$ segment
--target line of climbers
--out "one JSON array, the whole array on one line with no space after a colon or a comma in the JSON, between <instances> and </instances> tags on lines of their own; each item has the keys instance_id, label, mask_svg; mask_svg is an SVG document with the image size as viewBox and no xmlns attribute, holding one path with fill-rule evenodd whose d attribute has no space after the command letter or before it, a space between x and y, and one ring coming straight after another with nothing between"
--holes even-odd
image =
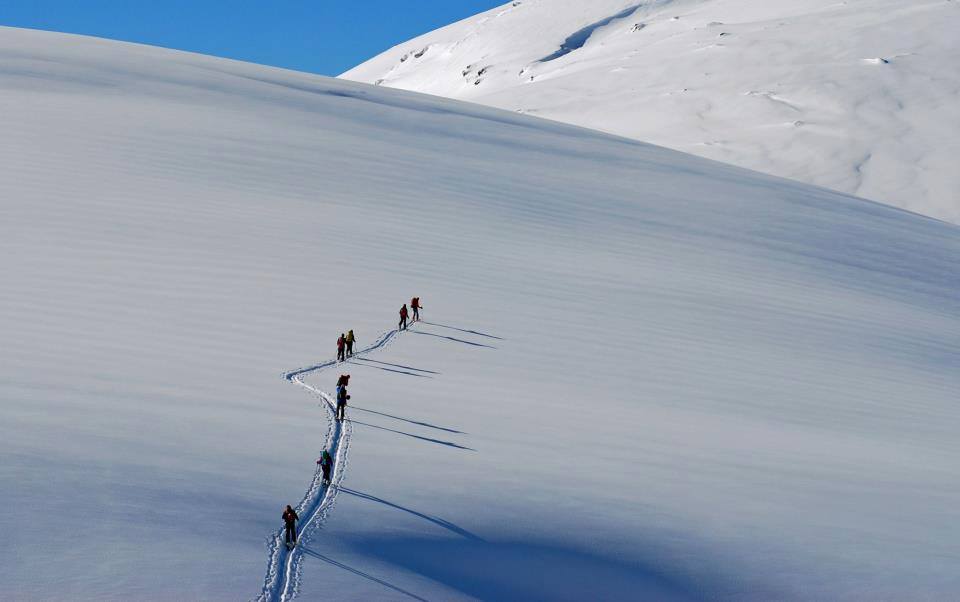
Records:
<instances>
[{"instance_id":1,"label":"line of climbers","mask_svg":"<svg viewBox=\"0 0 960 602\"><path fill-rule=\"evenodd\" d=\"M346 392L351 374L341 374L337 380L336 389L335 421L342 422L345 418L345 411L350 395ZM296 512L291 506L287 505L282 516L285 527L285 544L289 550L296 545L298 541L296 522L300 520ZM343 362L354 355L353 348L356 339L352 329L345 334L341 334L337 341L337 362ZM329 451L325 449L320 458L316 462L322 473L322 484L329 486L331 482L331 474L333 473L334 461ZM422 307L419 297L413 297L409 305L412 311L412 322L420 321L419 311ZM406 330L409 313L405 303L400 310L400 321L398 325L398 330Z\"/></svg>"}]
</instances>

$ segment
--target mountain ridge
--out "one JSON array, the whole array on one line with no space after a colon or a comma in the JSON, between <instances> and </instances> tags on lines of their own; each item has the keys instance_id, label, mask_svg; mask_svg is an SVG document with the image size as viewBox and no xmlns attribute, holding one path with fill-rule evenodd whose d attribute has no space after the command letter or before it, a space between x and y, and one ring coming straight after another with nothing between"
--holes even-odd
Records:
<instances>
[{"instance_id":1,"label":"mountain ridge","mask_svg":"<svg viewBox=\"0 0 960 602\"><path fill-rule=\"evenodd\" d=\"M960 66L950 58L960 52L955 32L960 26L960 7L955 1L923 0L907 5L893 0L813 1L711 0L655 1L599 0L583 3L567 0L528 0L510 3L403 43L348 71L339 77L471 101L581 125L876 200L956 223L960 221L960 177L951 165L960 152Z\"/></svg>"}]
</instances>

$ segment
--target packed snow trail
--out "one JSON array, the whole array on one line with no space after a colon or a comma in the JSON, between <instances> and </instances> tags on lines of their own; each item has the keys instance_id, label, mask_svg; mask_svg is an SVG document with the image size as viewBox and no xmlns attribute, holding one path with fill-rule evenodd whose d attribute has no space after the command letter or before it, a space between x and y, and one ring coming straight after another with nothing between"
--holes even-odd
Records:
<instances>
[{"instance_id":1,"label":"packed snow trail","mask_svg":"<svg viewBox=\"0 0 960 602\"><path fill-rule=\"evenodd\" d=\"M301 549L313 531L323 523L336 500L339 484L344 474L352 431L351 420L336 421L336 405L333 397L320 389L304 382L303 375L321 371L341 363L335 359L318 364L291 371L284 374L285 379L306 389L321 398L328 415L329 426L324 448L329 450L334 459L333 473L329 485L324 486L322 470L318 467L304 497L295 508L300 517L297 544L293 549L288 549L284 540L284 532L282 528L275 534L270 545L270 559L262 591L257 602L285 601L294 598L298 591L302 568L302 556ZM394 329L383 334L370 346L349 356L356 357L382 348L394 340L401 331Z\"/></svg>"}]
</instances>

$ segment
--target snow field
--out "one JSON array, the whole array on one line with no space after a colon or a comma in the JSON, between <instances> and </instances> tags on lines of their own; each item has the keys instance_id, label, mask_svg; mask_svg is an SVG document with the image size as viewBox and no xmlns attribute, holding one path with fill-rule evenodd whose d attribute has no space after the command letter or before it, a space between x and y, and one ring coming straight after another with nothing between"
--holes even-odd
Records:
<instances>
[{"instance_id":1,"label":"snow field","mask_svg":"<svg viewBox=\"0 0 960 602\"><path fill-rule=\"evenodd\" d=\"M363 349L394 323L400 304L418 294L425 304L424 323L367 359L351 361L350 453L335 505L307 542L290 583L300 599L861 599L944 599L957 592L957 401L960 328L956 268L960 248L957 227L861 199L558 123L416 94L181 53L64 35L0 28L0 213L0 333L0 503L10 510L0 516L0 582L5 599L249 599L260 593L283 506L304 500L329 431L323 402L279 378L289 367L322 364L340 332L353 328ZM304 374L304 385L331 391L335 374ZM38 539L29 524L41 516L52 534Z\"/></svg>"}]
</instances>

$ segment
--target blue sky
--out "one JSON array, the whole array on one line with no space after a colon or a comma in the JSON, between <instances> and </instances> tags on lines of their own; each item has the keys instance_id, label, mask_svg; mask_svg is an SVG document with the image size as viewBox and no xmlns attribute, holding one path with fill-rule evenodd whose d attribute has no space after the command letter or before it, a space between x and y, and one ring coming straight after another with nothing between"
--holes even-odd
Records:
<instances>
[{"instance_id":1,"label":"blue sky","mask_svg":"<svg viewBox=\"0 0 960 602\"><path fill-rule=\"evenodd\" d=\"M0 25L69 32L180 49L329 75L336 75L390 47L417 35L502 4L508 0L0 0Z\"/></svg>"}]
</instances>

